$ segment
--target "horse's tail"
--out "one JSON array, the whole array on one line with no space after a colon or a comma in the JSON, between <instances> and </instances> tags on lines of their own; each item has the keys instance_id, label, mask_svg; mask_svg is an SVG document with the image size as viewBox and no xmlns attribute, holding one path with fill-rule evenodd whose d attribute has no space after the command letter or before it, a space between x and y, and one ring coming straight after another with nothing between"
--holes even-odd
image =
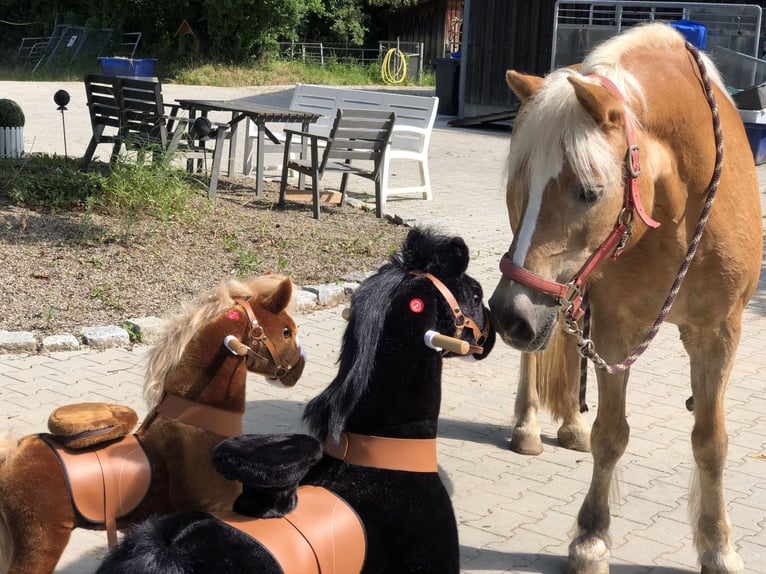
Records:
<instances>
[{"instance_id":1,"label":"horse's tail","mask_svg":"<svg viewBox=\"0 0 766 574\"><path fill-rule=\"evenodd\" d=\"M556 422L562 419L569 421L578 413L586 409L584 398L584 378L581 382L581 363L575 339L567 334L562 329L556 328L547 349L536 354L535 382L541 406L547 409Z\"/></svg>"},{"instance_id":2,"label":"horse's tail","mask_svg":"<svg viewBox=\"0 0 766 574\"><path fill-rule=\"evenodd\" d=\"M0 508L0 573L7 573L10 567L12 556L12 544L11 533L1 507ZM0 480L2 480L3 474L3 466L6 461L19 444L18 438L12 433L5 432L0 435Z\"/></svg>"}]
</instances>

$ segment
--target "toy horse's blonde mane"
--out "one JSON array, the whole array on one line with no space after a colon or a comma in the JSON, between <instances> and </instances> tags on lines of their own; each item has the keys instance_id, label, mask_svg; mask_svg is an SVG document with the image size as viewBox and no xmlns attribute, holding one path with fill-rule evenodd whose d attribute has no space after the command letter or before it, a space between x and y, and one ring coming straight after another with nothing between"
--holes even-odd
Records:
<instances>
[{"instance_id":1,"label":"toy horse's blonde mane","mask_svg":"<svg viewBox=\"0 0 766 574\"><path fill-rule=\"evenodd\" d=\"M183 305L182 312L168 322L161 341L149 351L149 361L144 383L144 394L149 410L157 405L161 398L166 374L180 362L184 349L195 333L207 323L234 304L234 298L242 298L263 296L275 290L286 277L278 274L267 274L262 276L254 277L242 282L235 280L230 280L219 285L214 294L201 295L196 301Z\"/></svg>"},{"instance_id":2,"label":"toy horse's blonde mane","mask_svg":"<svg viewBox=\"0 0 766 574\"><path fill-rule=\"evenodd\" d=\"M557 175L566 158L579 181L590 182L599 177L601 184L616 184L622 176L623 158L614 154L603 132L597 128L593 120L579 103L567 77L575 75L587 81L598 82L595 78L587 79L589 75L595 74L607 77L618 87L626 102L627 120L635 130L640 129L639 115L646 107L644 92L637 79L622 66L622 60L632 51L639 53L648 50L684 50L685 40L670 26L659 22L635 27L606 41L587 56L578 70L570 68L557 69L546 76L542 89L526 103L519 114L518 129L513 130L508 166L509 178L532 178L533 173L545 174L549 177ZM712 63L707 67L714 82L724 86Z\"/></svg>"}]
</instances>

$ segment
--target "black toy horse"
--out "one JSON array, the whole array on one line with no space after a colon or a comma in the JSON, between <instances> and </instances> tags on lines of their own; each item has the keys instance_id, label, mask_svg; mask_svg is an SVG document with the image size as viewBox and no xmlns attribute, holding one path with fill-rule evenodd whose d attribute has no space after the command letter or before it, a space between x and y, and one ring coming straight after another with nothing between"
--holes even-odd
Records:
<instances>
[{"instance_id":1,"label":"black toy horse","mask_svg":"<svg viewBox=\"0 0 766 574\"><path fill-rule=\"evenodd\" d=\"M273 574L350 573L459 573L458 530L450 498L437 472L436 439L441 397L442 357L460 353L484 358L493 346L494 336L478 282L465 274L470 254L463 240L417 229L410 232L402 248L352 295L349 322L343 338L339 372L327 388L307 404L303 417L313 435L244 435L220 442L214 453L214 464L221 474L242 481L244 490L229 513L184 512L144 522L131 529L97 571L101 574L197 574L217 572Z\"/></svg>"}]
</instances>

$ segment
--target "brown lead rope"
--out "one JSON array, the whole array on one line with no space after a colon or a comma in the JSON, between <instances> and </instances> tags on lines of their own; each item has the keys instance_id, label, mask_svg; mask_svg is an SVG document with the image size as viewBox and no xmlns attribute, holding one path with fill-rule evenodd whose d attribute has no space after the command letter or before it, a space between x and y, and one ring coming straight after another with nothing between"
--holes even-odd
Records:
<instances>
[{"instance_id":1,"label":"brown lead rope","mask_svg":"<svg viewBox=\"0 0 766 574\"><path fill-rule=\"evenodd\" d=\"M627 358L617 363L609 364L596 352L592 341L584 336L582 331L576 321L570 317L565 317L567 331L577 337L580 354L593 362L596 367L610 374L620 373L625 371L643 354L658 332L661 325L669 313L697 250L719 186L723 162L723 141L719 111L713 92L711 81L699 50L692 44L686 41L686 47L693 56L697 64L710 108L711 108L716 148L716 155L713 175L708 190L708 196L691 242L668 295L654 323L642 341Z\"/></svg>"}]
</instances>

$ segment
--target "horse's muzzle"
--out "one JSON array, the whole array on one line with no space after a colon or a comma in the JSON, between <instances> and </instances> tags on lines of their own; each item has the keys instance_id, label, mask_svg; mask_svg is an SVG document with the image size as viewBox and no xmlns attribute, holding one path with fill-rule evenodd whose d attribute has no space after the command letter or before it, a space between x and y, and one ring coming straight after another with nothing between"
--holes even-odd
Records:
<instances>
[{"instance_id":1,"label":"horse's muzzle","mask_svg":"<svg viewBox=\"0 0 766 574\"><path fill-rule=\"evenodd\" d=\"M491 311L491 317L495 330L506 344L521 351L532 352L545 349L549 342L558 317L559 306L552 296L529 288L503 277L498 284L488 303Z\"/></svg>"}]
</instances>

